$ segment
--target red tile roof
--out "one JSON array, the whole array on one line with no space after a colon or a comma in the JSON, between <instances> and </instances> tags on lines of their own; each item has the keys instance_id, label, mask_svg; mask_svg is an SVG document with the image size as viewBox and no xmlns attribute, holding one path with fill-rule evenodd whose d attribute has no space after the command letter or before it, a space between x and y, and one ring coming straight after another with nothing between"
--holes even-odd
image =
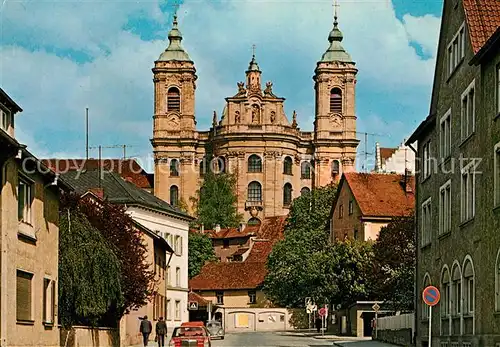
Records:
<instances>
[{"instance_id":1,"label":"red tile roof","mask_svg":"<svg viewBox=\"0 0 500 347\"><path fill-rule=\"evenodd\" d=\"M383 164L384 164L386 160L390 158L397 150L397 148L380 148L380 155L382 163Z\"/></svg>"},{"instance_id":2,"label":"red tile roof","mask_svg":"<svg viewBox=\"0 0 500 347\"><path fill-rule=\"evenodd\" d=\"M242 247L244 248L240 248L235 251L232 255L232 256L236 256L245 254L249 249L249 247Z\"/></svg>"},{"instance_id":3,"label":"red tile roof","mask_svg":"<svg viewBox=\"0 0 500 347\"><path fill-rule=\"evenodd\" d=\"M267 273L266 263L262 262L246 262L237 262L207 263L201 270L200 274L196 276L189 281L189 287L193 290L217 290L254 289L258 287L262 284Z\"/></svg>"},{"instance_id":4,"label":"red tile roof","mask_svg":"<svg viewBox=\"0 0 500 347\"><path fill-rule=\"evenodd\" d=\"M108 171L118 173L120 176L134 184L140 188L147 189L151 189L153 186L153 176L144 170L135 159L102 159L99 163L99 159L42 159L41 161L48 167L57 173L67 173L68 171L83 170L83 169L94 170L101 167Z\"/></svg>"},{"instance_id":5,"label":"red tile roof","mask_svg":"<svg viewBox=\"0 0 500 347\"><path fill-rule=\"evenodd\" d=\"M272 250L275 243L283 239L284 237L284 231L286 224L287 216L278 216L276 217L265 218L258 235L258 239L254 243L249 255L246 261L253 262L266 262L268 257Z\"/></svg>"},{"instance_id":6,"label":"red tile roof","mask_svg":"<svg viewBox=\"0 0 500 347\"><path fill-rule=\"evenodd\" d=\"M188 301L191 302L197 302L199 307L206 307L208 304L208 300L205 299L201 296L193 292L189 292L188 297Z\"/></svg>"},{"instance_id":7,"label":"red tile roof","mask_svg":"<svg viewBox=\"0 0 500 347\"><path fill-rule=\"evenodd\" d=\"M474 54L478 53L492 35L497 31L500 26L500 0L463 0L463 4Z\"/></svg>"},{"instance_id":8,"label":"red tile roof","mask_svg":"<svg viewBox=\"0 0 500 347\"><path fill-rule=\"evenodd\" d=\"M401 183L404 176L396 174L378 174L356 173L344 173L345 182L347 182L361 211L364 216L390 217L408 215L415 208L415 197L413 192L415 191L415 181L413 176L408 176L409 182L412 192L405 192Z\"/></svg>"},{"instance_id":9,"label":"red tile roof","mask_svg":"<svg viewBox=\"0 0 500 347\"><path fill-rule=\"evenodd\" d=\"M210 238L215 239L222 239L235 238L248 237L256 235L259 230L260 226L256 225L256 226L246 226L242 232L239 228L227 228L221 229L217 232L214 230L206 230L204 231Z\"/></svg>"}]
</instances>

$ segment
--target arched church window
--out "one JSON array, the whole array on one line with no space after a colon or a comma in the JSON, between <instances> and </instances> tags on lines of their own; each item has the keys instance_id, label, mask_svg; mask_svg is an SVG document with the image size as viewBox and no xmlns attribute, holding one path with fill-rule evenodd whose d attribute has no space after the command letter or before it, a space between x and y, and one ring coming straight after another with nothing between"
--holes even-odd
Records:
<instances>
[{"instance_id":1,"label":"arched church window","mask_svg":"<svg viewBox=\"0 0 500 347\"><path fill-rule=\"evenodd\" d=\"M170 176L174 176L175 177L179 176L179 161L176 159L172 159L170 163Z\"/></svg>"},{"instance_id":2,"label":"arched church window","mask_svg":"<svg viewBox=\"0 0 500 347\"><path fill-rule=\"evenodd\" d=\"M175 185L174 185L170 187L170 204L173 206L177 206L179 201L179 190L177 186Z\"/></svg>"},{"instance_id":3,"label":"arched church window","mask_svg":"<svg viewBox=\"0 0 500 347\"><path fill-rule=\"evenodd\" d=\"M338 160L334 160L332 163L332 174L334 175L338 175L340 172L340 164Z\"/></svg>"},{"instance_id":4,"label":"arched church window","mask_svg":"<svg viewBox=\"0 0 500 347\"><path fill-rule=\"evenodd\" d=\"M330 112L333 113L342 113L342 91L338 88L334 88L331 90L330 97Z\"/></svg>"},{"instance_id":5,"label":"arched church window","mask_svg":"<svg viewBox=\"0 0 500 347\"><path fill-rule=\"evenodd\" d=\"M287 156L284 160L283 173L287 175L292 175L292 167L293 163L291 158Z\"/></svg>"},{"instance_id":6,"label":"arched church window","mask_svg":"<svg viewBox=\"0 0 500 347\"><path fill-rule=\"evenodd\" d=\"M253 201L255 202L262 201L262 187L260 183L255 181L252 181L248 186L248 201Z\"/></svg>"},{"instance_id":7,"label":"arched church window","mask_svg":"<svg viewBox=\"0 0 500 347\"><path fill-rule=\"evenodd\" d=\"M304 179L310 179L311 177L311 164L309 161L305 161L301 163L301 178Z\"/></svg>"},{"instance_id":8,"label":"arched church window","mask_svg":"<svg viewBox=\"0 0 500 347\"><path fill-rule=\"evenodd\" d=\"M292 186L290 183L286 183L284 186L283 191L283 204L284 206L288 206L291 204L292 200Z\"/></svg>"},{"instance_id":9,"label":"arched church window","mask_svg":"<svg viewBox=\"0 0 500 347\"><path fill-rule=\"evenodd\" d=\"M258 155L254 154L253 154L249 157L248 162L248 172L254 173L258 173L262 172L262 160Z\"/></svg>"},{"instance_id":10,"label":"arched church window","mask_svg":"<svg viewBox=\"0 0 500 347\"><path fill-rule=\"evenodd\" d=\"M167 96L167 111L180 111L180 92L178 88L176 87L171 87L168 89Z\"/></svg>"}]
</instances>

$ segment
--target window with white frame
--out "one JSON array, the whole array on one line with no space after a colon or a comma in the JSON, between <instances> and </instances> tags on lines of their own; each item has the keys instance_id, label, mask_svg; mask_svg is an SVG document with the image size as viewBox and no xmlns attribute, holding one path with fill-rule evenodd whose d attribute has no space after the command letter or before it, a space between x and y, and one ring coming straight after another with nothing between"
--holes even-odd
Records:
<instances>
[{"instance_id":1,"label":"window with white frame","mask_svg":"<svg viewBox=\"0 0 500 347\"><path fill-rule=\"evenodd\" d=\"M12 123L11 118L11 113L7 110L0 107L1 124L0 125L3 130L8 131L11 124Z\"/></svg>"},{"instance_id":2,"label":"window with white frame","mask_svg":"<svg viewBox=\"0 0 500 347\"><path fill-rule=\"evenodd\" d=\"M181 320L181 302L177 300L175 302L175 320Z\"/></svg>"},{"instance_id":3,"label":"window with white frame","mask_svg":"<svg viewBox=\"0 0 500 347\"><path fill-rule=\"evenodd\" d=\"M440 308L441 312L441 318L445 318L449 317L450 313L451 286L450 280L450 276L448 268L446 267L443 271L441 278L441 288L442 288Z\"/></svg>"},{"instance_id":4,"label":"window with white frame","mask_svg":"<svg viewBox=\"0 0 500 347\"><path fill-rule=\"evenodd\" d=\"M459 29L449 44L447 48L448 64L448 74L451 75L465 56L465 22Z\"/></svg>"},{"instance_id":5,"label":"window with white frame","mask_svg":"<svg viewBox=\"0 0 500 347\"><path fill-rule=\"evenodd\" d=\"M446 113L441 119L440 124L440 155L442 159L449 157L451 153L451 108Z\"/></svg>"},{"instance_id":6,"label":"window with white frame","mask_svg":"<svg viewBox=\"0 0 500 347\"><path fill-rule=\"evenodd\" d=\"M421 226L422 224L421 235L421 245L424 246L432 242L432 221L431 202L431 198L428 198L422 205L422 221Z\"/></svg>"},{"instance_id":7,"label":"window with white frame","mask_svg":"<svg viewBox=\"0 0 500 347\"><path fill-rule=\"evenodd\" d=\"M500 203L500 142L495 145L494 150L494 205L499 207Z\"/></svg>"},{"instance_id":8,"label":"window with white frame","mask_svg":"<svg viewBox=\"0 0 500 347\"><path fill-rule=\"evenodd\" d=\"M33 190L33 183L27 180L19 177L18 188L18 220L25 223L30 224L32 223L32 212Z\"/></svg>"},{"instance_id":9,"label":"window with white frame","mask_svg":"<svg viewBox=\"0 0 500 347\"><path fill-rule=\"evenodd\" d=\"M475 299L474 273L472 262L468 259L465 264L463 270L464 284L464 313L470 315L474 313Z\"/></svg>"},{"instance_id":10,"label":"window with white frame","mask_svg":"<svg viewBox=\"0 0 500 347\"><path fill-rule=\"evenodd\" d=\"M466 166L462 169L461 176L461 217L462 223L471 219L475 216L475 161L473 160Z\"/></svg>"},{"instance_id":11,"label":"window with white frame","mask_svg":"<svg viewBox=\"0 0 500 347\"><path fill-rule=\"evenodd\" d=\"M176 270L176 287L180 287L181 285L181 271L179 267L177 267Z\"/></svg>"},{"instance_id":12,"label":"window with white frame","mask_svg":"<svg viewBox=\"0 0 500 347\"><path fill-rule=\"evenodd\" d=\"M172 320L172 313L171 300L169 299L167 299L166 310L167 308L166 316L166 320L168 321Z\"/></svg>"},{"instance_id":13,"label":"window with white frame","mask_svg":"<svg viewBox=\"0 0 500 347\"><path fill-rule=\"evenodd\" d=\"M32 284L33 274L21 270L17 270L16 295L16 317L18 321L33 321L32 310Z\"/></svg>"},{"instance_id":14,"label":"window with white frame","mask_svg":"<svg viewBox=\"0 0 500 347\"><path fill-rule=\"evenodd\" d=\"M55 309L54 311L55 301L55 281L48 278L44 278L43 281L43 323L54 324L54 315Z\"/></svg>"},{"instance_id":15,"label":"window with white frame","mask_svg":"<svg viewBox=\"0 0 500 347\"><path fill-rule=\"evenodd\" d=\"M422 161L423 169L423 177L424 179L430 176L431 172L431 141L429 141L423 145L423 163Z\"/></svg>"},{"instance_id":16,"label":"window with white frame","mask_svg":"<svg viewBox=\"0 0 500 347\"><path fill-rule=\"evenodd\" d=\"M439 235L441 235L451 231L451 211L452 213L451 205L452 201L451 192L451 179L444 184L444 185L440 187L439 215Z\"/></svg>"},{"instance_id":17,"label":"window with white frame","mask_svg":"<svg viewBox=\"0 0 500 347\"><path fill-rule=\"evenodd\" d=\"M452 270L452 285L451 308L450 313L456 316L460 315L461 311L462 289L461 273L460 268L456 263Z\"/></svg>"},{"instance_id":18,"label":"window with white frame","mask_svg":"<svg viewBox=\"0 0 500 347\"><path fill-rule=\"evenodd\" d=\"M217 291L216 294L216 300L218 305L223 305L224 303L224 292L222 291Z\"/></svg>"},{"instance_id":19,"label":"window with white frame","mask_svg":"<svg viewBox=\"0 0 500 347\"><path fill-rule=\"evenodd\" d=\"M475 79L461 95L461 134L463 140L467 138L474 132L475 128Z\"/></svg>"}]
</instances>

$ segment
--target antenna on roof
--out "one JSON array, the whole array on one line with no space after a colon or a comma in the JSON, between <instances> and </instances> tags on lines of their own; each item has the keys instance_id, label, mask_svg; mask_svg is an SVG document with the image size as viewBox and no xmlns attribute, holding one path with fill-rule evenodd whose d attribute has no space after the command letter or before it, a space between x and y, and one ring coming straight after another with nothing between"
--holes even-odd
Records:
<instances>
[{"instance_id":1,"label":"antenna on roof","mask_svg":"<svg viewBox=\"0 0 500 347\"><path fill-rule=\"evenodd\" d=\"M89 156L89 119L88 112L89 108L87 106L86 108L86 160L88 160Z\"/></svg>"}]
</instances>

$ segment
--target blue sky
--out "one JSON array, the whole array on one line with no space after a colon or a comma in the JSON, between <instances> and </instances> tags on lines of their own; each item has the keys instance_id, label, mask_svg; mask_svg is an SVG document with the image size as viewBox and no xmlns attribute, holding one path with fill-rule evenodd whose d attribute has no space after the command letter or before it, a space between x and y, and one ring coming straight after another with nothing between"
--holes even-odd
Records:
<instances>
[{"instance_id":1,"label":"blue sky","mask_svg":"<svg viewBox=\"0 0 500 347\"><path fill-rule=\"evenodd\" d=\"M146 158L151 152L153 86L151 69L154 61L168 45L167 36L174 7L171 2L153 0L143 1L14 1L6 0L1 10L0 85L25 109L16 119L17 136L39 157L83 157L85 153L85 106L90 108L90 144L107 146L121 144L130 146L127 154ZM275 93L286 98L285 111L290 120L293 110L297 110L299 125L303 130L312 130L314 111L313 74L316 63L328 46L327 36L332 26L332 1L257 0L197 1L185 0L179 7L179 26L184 38L183 44L196 65L198 77L196 100L196 115L199 129L209 128L213 110L220 114L224 106L224 98L237 92L236 83L244 79L244 72L251 57L251 44L257 44L257 60L263 72L263 81L273 80ZM340 28L344 34L344 45L358 65L357 101L358 131L376 134L368 137L368 152L373 152L374 142L379 141L382 146L397 146L428 113L442 3L438 0L340 0L339 16ZM105 149L104 156L119 156L122 151L115 149ZM365 145L361 143L359 151L362 159Z\"/></svg>"}]
</instances>

